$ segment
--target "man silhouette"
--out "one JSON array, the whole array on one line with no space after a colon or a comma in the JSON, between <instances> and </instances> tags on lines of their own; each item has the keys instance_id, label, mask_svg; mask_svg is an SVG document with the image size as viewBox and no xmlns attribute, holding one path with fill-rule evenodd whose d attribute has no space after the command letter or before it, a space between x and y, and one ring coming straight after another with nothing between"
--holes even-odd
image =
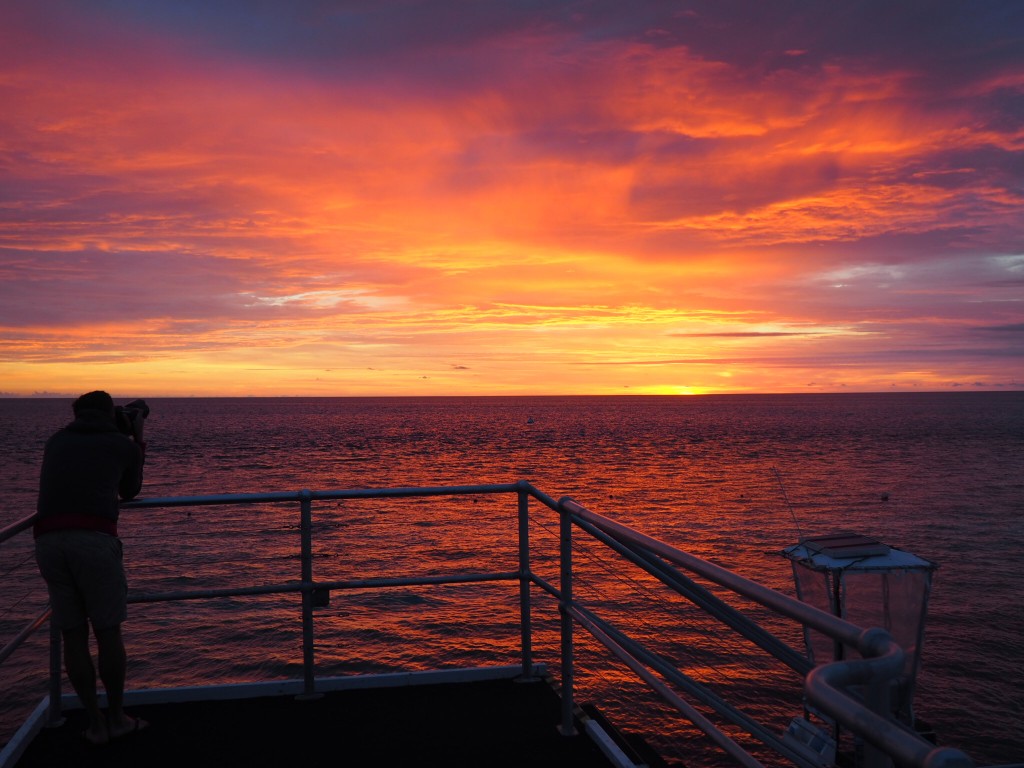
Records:
<instances>
[{"instance_id":1,"label":"man silhouette","mask_svg":"<svg viewBox=\"0 0 1024 768\"><path fill-rule=\"evenodd\" d=\"M145 448L142 436L142 413L129 420L131 436L118 429L117 414L111 396L102 390L84 394L73 402L74 420L51 437L45 445L34 530L37 563L48 588L53 622L63 636L65 670L88 716L88 726L81 735L92 744L99 745L147 726L143 720L129 716L122 711L127 659L120 626L127 616L127 584L123 565L122 544L117 533L119 501L134 498L141 490ZM106 716L98 705L96 672L89 646L89 624L96 638L98 671L108 698Z\"/></svg>"}]
</instances>

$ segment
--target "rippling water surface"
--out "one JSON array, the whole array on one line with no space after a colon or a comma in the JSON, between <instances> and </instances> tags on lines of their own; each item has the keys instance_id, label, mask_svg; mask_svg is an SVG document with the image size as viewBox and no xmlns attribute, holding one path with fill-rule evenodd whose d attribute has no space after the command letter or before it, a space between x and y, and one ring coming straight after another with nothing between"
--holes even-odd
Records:
<instances>
[{"instance_id":1,"label":"rippling water surface","mask_svg":"<svg viewBox=\"0 0 1024 768\"><path fill-rule=\"evenodd\" d=\"M777 552L803 535L851 528L939 563L931 601L915 710L935 727L941 742L966 750L981 765L1024 760L1024 604L1017 576L1024 543L1024 393L678 397L154 399L147 426L149 445L145 496L297 490L504 483L526 478L555 498L562 496L792 595L789 565ZM468 592L460 586L335 593L317 619L317 657L323 671L334 674L506 661L517 640L517 604L503 584ZM460 498L330 502L315 508L317 579L347 580L377 576L515 569L515 497ZM133 593L296 580L297 512L291 505L126 511L120 525ZM300 627L278 596L133 606L127 627L133 687L299 673ZM0 525L32 513L43 441L70 416L69 401L54 399L0 400L0 474L4 495ZM725 641L675 626L679 613L669 604L638 631L680 639L678 652L693 669L708 666L753 700L772 687L769 671L730 667L705 655ZM0 624L4 640L46 601L25 537L2 548ZM0 667L0 743L44 690L37 680L45 649L39 637ZM535 565L548 580L558 580L543 552L545 536L553 542L558 523L541 508L532 513L541 552ZM628 618L632 604L625 586L592 597ZM552 621L539 616L538 661L558 646L545 633ZM588 599L587 569L605 567L581 565L581 599ZM466 628L487 627L483 637L470 640ZM588 679L584 668L581 685L601 685L615 680ZM615 714L630 718L629 704Z\"/></svg>"}]
</instances>

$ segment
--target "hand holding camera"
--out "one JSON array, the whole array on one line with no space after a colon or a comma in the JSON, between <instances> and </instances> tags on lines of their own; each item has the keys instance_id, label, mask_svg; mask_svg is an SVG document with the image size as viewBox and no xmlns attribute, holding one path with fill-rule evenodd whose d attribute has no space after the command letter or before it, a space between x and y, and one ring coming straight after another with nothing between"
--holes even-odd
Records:
<instances>
[{"instance_id":1,"label":"hand holding camera","mask_svg":"<svg viewBox=\"0 0 1024 768\"><path fill-rule=\"evenodd\" d=\"M119 431L132 439L141 446L144 445L143 431L144 421L150 413L150 409L147 403L141 399L136 399L123 406L115 406L115 419Z\"/></svg>"}]
</instances>

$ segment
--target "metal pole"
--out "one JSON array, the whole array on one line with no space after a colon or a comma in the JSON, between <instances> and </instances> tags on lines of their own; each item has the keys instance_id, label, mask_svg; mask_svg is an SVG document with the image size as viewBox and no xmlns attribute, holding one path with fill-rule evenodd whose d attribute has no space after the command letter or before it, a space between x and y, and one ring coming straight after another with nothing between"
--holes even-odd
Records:
<instances>
[{"instance_id":1,"label":"metal pole","mask_svg":"<svg viewBox=\"0 0 1024 768\"><path fill-rule=\"evenodd\" d=\"M529 500L527 492L520 490L518 494L519 593L520 599L522 678L526 680L533 679L531 606L530 595Z\"/></svg>"},{"instance_id":2,"label":"metal pole","mask_svg":"<svg viewBox=\"0 0 1024 768\"><path fill-rule=\"evenodd\" d=\"M62 636L60 630L50 621L50 641L49 664L50 669L49 684L49 696L47 716L47 727L56 727L61 725L64 721L61 708L62 666Z\"/></svg>"},{"instance_id":3,"label":"metal pole","mask_svg":"<svg viewBox=\"0 0 1024 768\"><path fill-rule=\"evenodd\" d=\"M304 489L300 494L301 520L300 524L301 540L302 621L303 639L303 661L304 687L303 698L315 698L313 600L312 533L312 492Z\"/></svg>"},{"instance_id":4,"label":"metal pole","mask_svg":"<svg viewBox=\"0 0 1024 768\"><path fill-rule=\"evenodd\" d=\"M561 597L559 603L561 630L561 650L562 684L561 688L562 718L560 729L563 736L571 736L576 734L573 722L574 700L573 701L574 675L573 621L569 611L573 595L572 588L572 551L571 546L572 524L569 511L560 508L560 583Z\"/></svg>"},{"instance_id":5,"label":"metal pole","mask_svg":"<svg viewBox=\"0 0 1024 768\"><path fill-rule=\"evenodd\" d=\"M886 718L891 718L890 692L890 685L893 681L889 678L876 678L871 679L867 685L865 698L868 708L881 717ZM893 764L892 760L883 750L869 741L864 742L864 768L892 768Z\"/></svg>"}]
</instances>

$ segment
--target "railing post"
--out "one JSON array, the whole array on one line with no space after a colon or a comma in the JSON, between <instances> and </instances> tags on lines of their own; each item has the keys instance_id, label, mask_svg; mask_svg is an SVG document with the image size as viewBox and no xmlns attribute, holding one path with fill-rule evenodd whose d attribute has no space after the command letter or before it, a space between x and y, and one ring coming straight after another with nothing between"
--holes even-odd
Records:
<instances>
[{"instance_id":1,"label":"railing post","mask_svg":"<svg viewBox=\"0 0 1024 768\"><path fill-rule=\"evenodd\" d=\"M892 717L890 698L890 678L877 676L868 682L865 694L865 701L868 707L879 716L887 719ZM868 741L864 741L864 768L892 768L894 762L884 751Z\"/></svg>"},{"instance_id":2,"label":"railing post","mask_svg":"<svg viewBox=\"0 0 1024 768\"><path fill-rule=\"evenodd\" d=\"M64 722L61 706L62 686L62 636L60 630L56 627L51 618L50 625L49 665L50 670L49 679L49 696L46 727L58 727Z\"/></svg>"},{"instance_id":3,"label":"railing post","mask_svg":"<svg viewBox=\"0 0 1024 768\"><path fill-rule=\"evenodd\" d=\"M532 625L530 591L530 555L529 532L529 497L526 491L520 489L517 494L518 500L519 591L520 599L522 679L526 680L533 679L532 642Z\"/></svg>"},{"instance_id":4,"label":"railing post","mask_svg":"<svg viewBox=\"0 0 1024 768\"><path fill-rule=\"evenodd\" d=\"M569 736L577 734L573 723L574 701L574 667L573 620L568 609L573 599L572 580L572 525L569 511L559 504L560 522L560 583L561 597L559 604L561 631L561 653L562 683L561 687L562 717L560 728L562 735Z\"/></svg>"},{"instance_id":5,"label":"railing post","mask_svg":"<svg viewBox=\"0 0 1024 768\"><path fill-rule=\"evenodd\" d=\"M302 585L301 597L302 607L303 655L304 691L301 698L316 698L314 666L313 581L312 548L312 494L310 490L305 489L300 492L301 579Z\"/></svg>"}]
</instances>

